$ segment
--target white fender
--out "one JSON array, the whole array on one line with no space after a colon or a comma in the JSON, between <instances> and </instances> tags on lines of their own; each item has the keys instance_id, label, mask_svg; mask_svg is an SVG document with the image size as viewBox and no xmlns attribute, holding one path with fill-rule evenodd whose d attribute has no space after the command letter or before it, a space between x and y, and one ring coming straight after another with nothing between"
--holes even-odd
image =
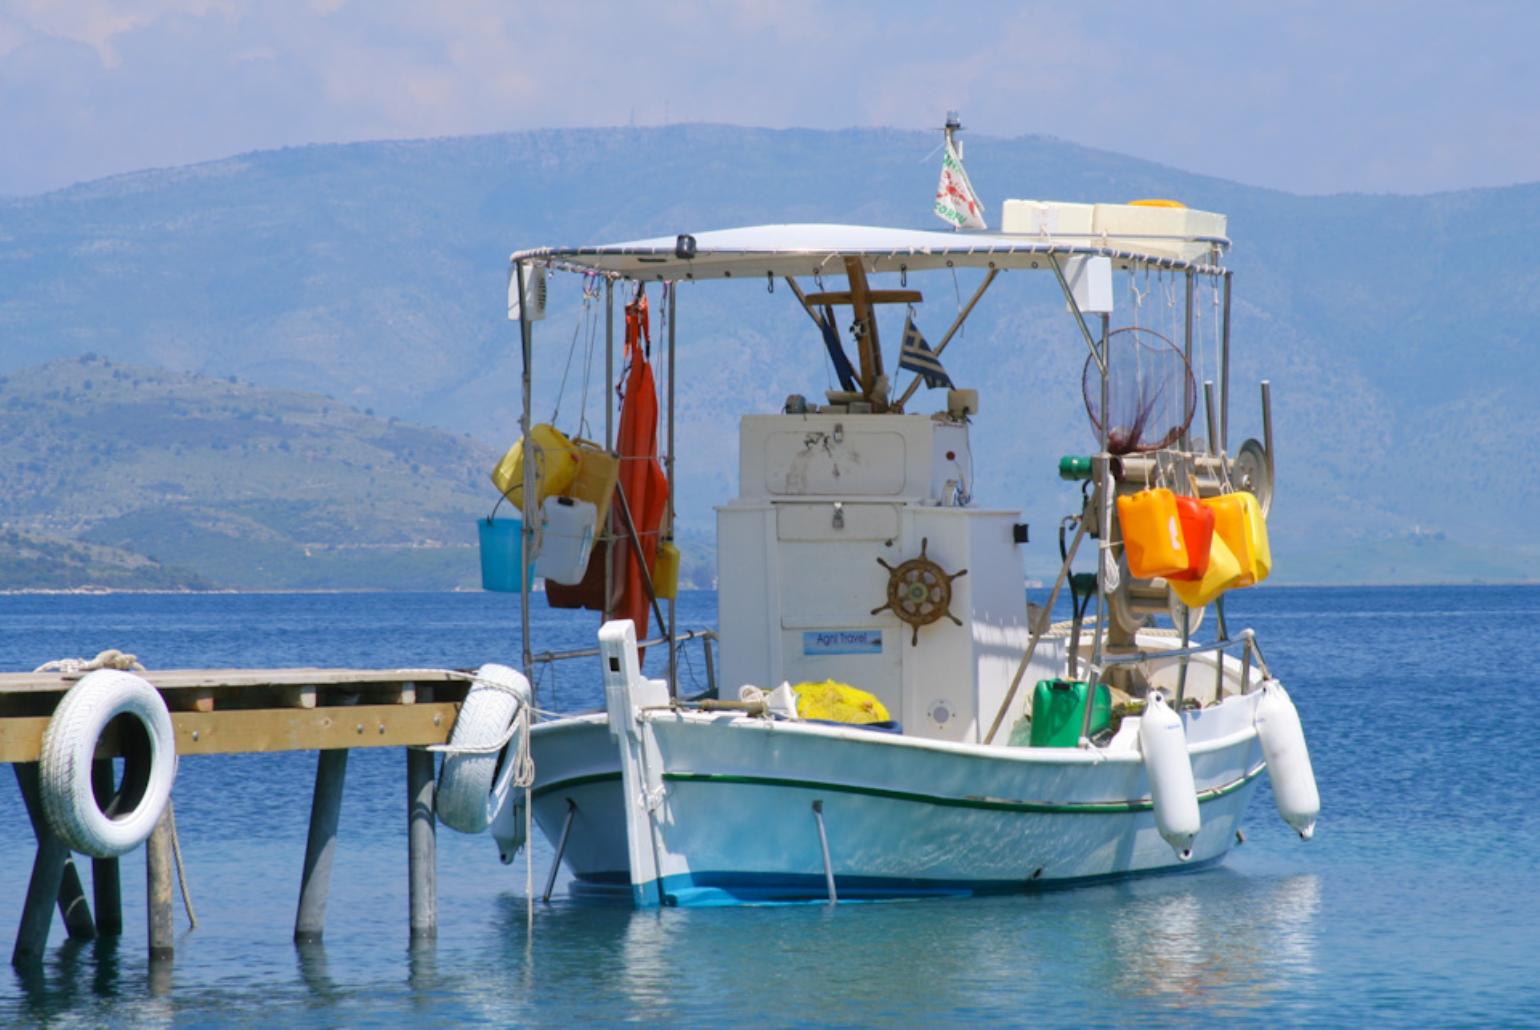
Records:
<instances>
[{"instance_id":1,"label":"white fender","mask_svg":"<svg viewBox=\"0 0 1540 1030\"><path fill-rule=\"evenodd\" d=\"M1288 694L1277 680L1267 680L1262 687L1262 695L1254 713L1254 724L1258 732L1276 805L1282 818L1306 840L1311 839L1320 807L1319 794L1299 716Z\"/></svg>"},{"instance_id":2,"label":"white fender","mask_svg":"<svg viewBox=\"0 0 1540 1030\"><path fill-rule=\"evenodd\" d=\"M468 692L453 726L437 784L436 809L441 823L464 834L485 832L509 795L516 763L512 752L499 747L506 742L522 707L529 703L530 689L527 678L515 669L497 664L486 664L476 671L476 681ZM454 748L467 748L465 752L456 753Z\"/></svg>"},{"instance_id":3,"label":"white fender","mask_svg":"<svg viewBox=\"0 0 1540 1030\"><path fill-rule=\"evenodd\" d=\"M526 842L526 821L523 790L510 791L505 802L498 808L491 821L489 831L497 846L501 863L505 865L511 864Z\"/></svg>"},{"instance_id":4,"label":"white fender","mask_svg":"<svg viewBox=\"0 0 1540 1030\"><path fill-rule=\"evenodd\" d=\"M44 734L40 759L40 788L42 804L48 823L72 850L100 858L113 858L127 853L148 838L169 803L176 769L174 728L163 698L147 680L124 671L104 669L89 673L68 690L56 708ZM112 720L126 715L137 721L138 727L127 727L119 734L125 749L122 784L104 812L94 796L90 775L98 741Z\"/></svg>"},{"instance_id":5,"label":"white fender","mask_svg":"<svg viewBox=\"0 0 1540 1030\"><path fill-rule=\"evenodd\" d=\"M1181 862L1191 858L1191 846L1200 828L1200 817L1193 774L1182 722L1178 713L1169 706L1160 691L1150 691L1139 728L1139 740L1151 792L1156 824L1161 836L1172 846Z\"/></svg>"}]
</instances>

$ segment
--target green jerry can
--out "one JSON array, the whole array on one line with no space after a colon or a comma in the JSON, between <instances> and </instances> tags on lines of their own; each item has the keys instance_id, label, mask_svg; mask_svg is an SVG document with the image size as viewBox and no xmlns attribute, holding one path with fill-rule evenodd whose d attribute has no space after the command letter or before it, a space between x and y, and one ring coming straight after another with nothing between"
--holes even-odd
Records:
<instances>
[{"instance_id":1,"label":"green jerry can","mask_svg":"<svg viewBox=\"0 0 1540 1030\"><path fill-rule=\"evenodd\" d=\"M1038 681L1034 690L1030 742L1032 747L1073 747L1079 745L1088 689L1086 682L1054 679ZM1090 736L1095 735L1108 727L1111 721L1111 700L1109 688L1104 684L1097 684L1090 723Z\"/></svg>"}]
</instances>

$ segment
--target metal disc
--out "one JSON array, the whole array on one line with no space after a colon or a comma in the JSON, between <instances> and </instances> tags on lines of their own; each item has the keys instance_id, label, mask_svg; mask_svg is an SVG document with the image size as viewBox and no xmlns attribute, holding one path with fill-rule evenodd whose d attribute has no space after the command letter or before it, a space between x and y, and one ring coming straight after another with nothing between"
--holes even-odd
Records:
<instances>
[{"instance_id":1,"label":"metal disc","mask_svg":"<svg viewBox=\"0 0 1540 1030\"><path fill-rule=\"evenodd\" d=\"M1168 590L1168 608L1167 615L1171 622L1172 628L1179 632L1183 629L1182 619L1184 610L1189 620L1188 629L1189 637L1195 635L1198 629L1202 625L1206 611L1206 606L1200 606L1188 608L1174 590Z\"/></svg>"},{"instance_id":2,"label":"metal disc","mask_svg":"<svg viewBox=\"0 0 1540 1030\"><path fill-rule=\"evenodd\" d=\"M1273 481L1272 464L1262 443L1252 437L1246 440L1231 463L1230 476L1235 488L1254 494L1265 517L1269 513L1273 492Z\"/></svg>"}]
</instances>

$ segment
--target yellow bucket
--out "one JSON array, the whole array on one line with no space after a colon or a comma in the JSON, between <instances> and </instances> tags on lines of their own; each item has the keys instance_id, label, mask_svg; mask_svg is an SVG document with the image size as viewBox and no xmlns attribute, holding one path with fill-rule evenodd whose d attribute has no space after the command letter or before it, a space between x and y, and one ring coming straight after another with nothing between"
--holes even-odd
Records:
<instances>
[{"instance_id":1,"label":"yellow bucket","mask_svg":"<svg viewBox=\"0 0 1540 1030\"><path fill-rule=\"evenodd\" d=\"M1170 587L1187 607L1192 608L1207 605L1225 591L1238 584L1242 576L1241 566L1221 535L1216 532L1211 540L1208 567L1200 581L1167 581Z\"/></svg>"},{"instance_id":2,"label":"yellow bucket","mask_svg":"<svg viewBox=\"0 0 1540 1030\"><path fill-rule=\"evenodd\" d=\"M1130 574L1136 578L1145 579L1185 572L1189 566L1189 559L1180 525L1179 513L1174 493L1170 489L1156 488L1117 498L1117 509Z\"/></svg>"},{"instance_id":3,"label":"yellow bucket","mask_svg":"<svg viewBox=\"0 0 1540 1030\"><path fill-rule=\"evenodd\" d=\"M1272 563L1266 523L1259 503L1252 493L1242 491L1205 499L1201 502L1215 512L1215 537L1223 540L1237 561L1241 574L1236 586L1248 586L1261 582L1269 575Z\"/></svg>"},{"instance_id":4,"label":"yellow bucket","mask_svg":"<svg viewBox=\"0 0 1540 1030\"><path fill-rule=\"evenodd\" d=\"M580 461L576 448L561 431L548 424L537 424L531 428L530 435L536 456L534 474L537 507L549 496L562 494L577 476ZM523 509L523 439L513 444L491 473L492 483L517 507Z\"/></svg>"}]
</instances>

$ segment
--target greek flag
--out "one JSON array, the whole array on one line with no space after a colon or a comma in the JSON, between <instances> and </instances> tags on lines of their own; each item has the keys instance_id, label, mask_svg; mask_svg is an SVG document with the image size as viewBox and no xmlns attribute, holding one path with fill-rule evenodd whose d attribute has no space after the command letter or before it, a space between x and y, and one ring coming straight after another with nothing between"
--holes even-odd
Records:
<instances>
[{"instance_id":1,"label":"greek flag","mask_svg":"<svg viewBox=\"0 0 1540 1030\"><path fill-rule=\"evenodd\" d=\"M946 387L951 388L953 384L938 358L932 351L911 318L907 318L902 340L899 362L899 368L919 373L928 388Z\"/></svg>"}]
</instances>

